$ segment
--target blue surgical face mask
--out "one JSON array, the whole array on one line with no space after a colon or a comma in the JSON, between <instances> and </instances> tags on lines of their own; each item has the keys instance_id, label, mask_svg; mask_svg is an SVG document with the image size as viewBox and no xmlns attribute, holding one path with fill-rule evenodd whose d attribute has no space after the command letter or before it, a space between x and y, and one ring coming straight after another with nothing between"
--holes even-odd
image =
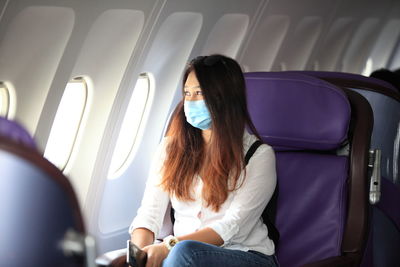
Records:
<instances>
[{"instance_id":1,"label":"blue surgical face mask","mask_svg":"<svg viewBox=\"0 0 400 267\"><path fill-rule=\"evenodd\" d=\"M186 118L187 122L193 126L202 130L210 129L212 120L208 109L206 105L204 100L197 100L195 101L184 101L184 111Z\"/></svg>"}]
</instances>

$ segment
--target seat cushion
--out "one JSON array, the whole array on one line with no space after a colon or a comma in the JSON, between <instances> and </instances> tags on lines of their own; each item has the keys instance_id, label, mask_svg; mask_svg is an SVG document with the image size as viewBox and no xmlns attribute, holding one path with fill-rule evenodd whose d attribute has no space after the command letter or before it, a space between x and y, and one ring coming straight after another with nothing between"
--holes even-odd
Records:
<instances>
[{"instance_id":1,"label":"seat cushion","mask_svg":"<svg viewBox=\"0 0 400 267\"><path fill-rule=\"evenodd\" d=\"M290 267L312 262L334 256L340 255L340 251L344 225L347 211L346 206L348 162L348 157L324 154L315 154L300 152L276 152L279 190L277 205L276 225L281 235L277 255L282 267L286 266Z\"/></svg>"}]
</instances>

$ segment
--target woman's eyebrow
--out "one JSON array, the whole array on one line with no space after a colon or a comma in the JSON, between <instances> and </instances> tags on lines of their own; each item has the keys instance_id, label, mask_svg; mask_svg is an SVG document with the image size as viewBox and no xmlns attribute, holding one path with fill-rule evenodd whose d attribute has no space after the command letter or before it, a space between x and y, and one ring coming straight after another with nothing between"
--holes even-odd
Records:
<instances>
[{"instance_id":1,"label":"woman's eyebrow","mask_svg":"<svg viewBox=\"0 0 400 267\"><path fill-rule=\"evenodd\" d=\"M194 86L190 87L185 85L184 88L191 88L195 89L196 88L200 88L200 85L196 86Z\"/></svg>"}]
</instances>

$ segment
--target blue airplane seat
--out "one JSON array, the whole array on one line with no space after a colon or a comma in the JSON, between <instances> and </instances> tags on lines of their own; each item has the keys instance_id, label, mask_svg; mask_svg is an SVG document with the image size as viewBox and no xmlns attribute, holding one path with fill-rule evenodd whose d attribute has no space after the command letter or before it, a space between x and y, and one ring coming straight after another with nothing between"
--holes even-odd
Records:
<instances>
[{"instance_id":1,"label":"blue airplane seat","mask_svg":"<svg viewBox=\"0 0 400 267\"><path fill-rule=\"evenodd\" d=\"M9 267L36 266L94 266L95 251L93 239L87 236L77 199L71 185L66 177L57 168L44 158L35 150L11 141L5 137L0 137L0 168L1 172L0 187L0 265Z\"/></svg>"}]
</instances>

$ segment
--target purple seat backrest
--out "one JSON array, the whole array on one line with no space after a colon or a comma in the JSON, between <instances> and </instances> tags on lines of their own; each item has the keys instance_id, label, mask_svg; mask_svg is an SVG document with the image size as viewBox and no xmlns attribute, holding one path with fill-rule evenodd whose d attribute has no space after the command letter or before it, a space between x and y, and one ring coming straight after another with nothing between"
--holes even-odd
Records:
<instances>
[{"instance_id":1,"label":"purple seat backrest","mask_svg":"<svg viewBox=\"0 0 400 267\"><path fill-rule=\"evenodd\" d=\"M24 145L31 148L36 148L36 145L33 139L29 133L18 123L14 121L12 121L2 117L0 117L0 137L2 137Z\"/></svg>"},{"instance_id":2,"label":"purple seat backrest","mask_svg":"<svg viewBox=\"0 0 400 267\"><path fill-rule=\"evenodd\" d=\"M369 91L376 92L380 94L385 95L396 100L400 102L400 94L398 89L391 84L383 80L352 73L335 72L323 71L287 71L286 73L296 73L319 78L335 85L336 86L344 88ZM361 95L365 96L364 94Z\"/></svg>"},{"instance_id":3,"label":"purple seat backrest","mask_svg":"<svg viewBox=\"0 0 400 267\"><path fill-rule=\"evenodd\" d=\"M68 266L72 267L85 266L83 256L68 245L71 241L71 234L74 238L72 242L80 247L80 238L86 233L78 201L69 180L63 175L61 171L33 149L29 149L13 142L0 142L0 168L1 172L0 191L0 266L24 266L29 258L29 266ZM72 249L78 253L72 253ZM23 249L25 247L30 249Z\"/></svg>"},{"instance_id":4,"label":"purple seat backrest","mask_svg":"<svg viewBox=\"0 0 400 267\"><path fill-rule=\"evenodd\" d=\"M253 120L264 141L276 147L282 148L287 146L290 150L297 149L306 149L327 150L337 148L347 138L348 124L350 117L350 105L345 94L335 86L319 79L295 73L263 72L245 73L248 92L249 109Z\"/></svg>"},{"instance_id":5,"label":"purple seat backrest","mask_svg":"<svg viewBox=\"0 0 400 267\"><path fill-rule=\"evenodd\" d=\"M359 74L347 73L340 72L318 71L287 71L290 72L304 74L323 79L331 79L329 78L337 79L350 80L348 81L360 82L360 84L365 83L378 86L387 88L396 92L399 90L391 84L383 80L371 77L367 77Z\"/></svg>"},{"instance_id":6,"label":"purple seat backrest","mask_svg":"<svg viewBox=\"0 0 400 267\"><path fill-rule=\"evenodd\" d=\"M248 95L249 113L264 142L273 146L276 153L279 190L277 204L276 225L281 234L277 255L282 267L297 266L340 255L347 210L347 184L349 160L347 156L339 156L334 153L347 139L347 133L349 128L351 109L346 95L339 88L316 78L294 73L245 73Z\"/></svg>"}]
</instances>

